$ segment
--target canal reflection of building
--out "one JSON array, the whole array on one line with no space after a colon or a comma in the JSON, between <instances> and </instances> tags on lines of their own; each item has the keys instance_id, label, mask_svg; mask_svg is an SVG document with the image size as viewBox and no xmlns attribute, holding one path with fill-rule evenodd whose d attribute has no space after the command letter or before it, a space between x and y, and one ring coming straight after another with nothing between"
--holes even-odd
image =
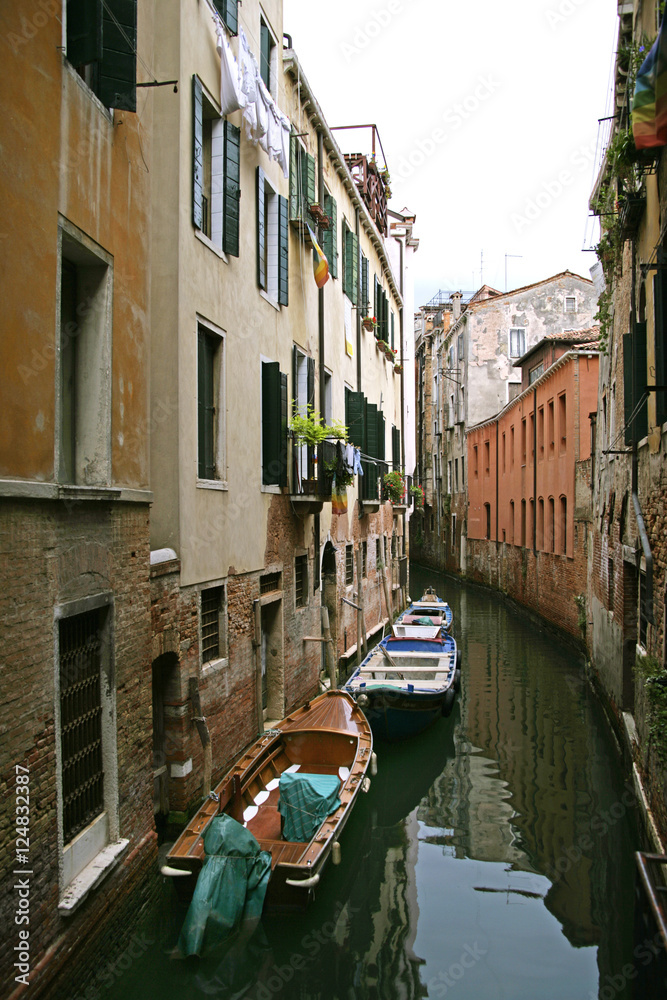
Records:
<instances>
[{"instance_id":1,"label":"canal reflection of building","mask_svg":"<svg viewBox=\"0 0 667 1000\"><path fill-rule=\"evenodd\" d=\"M413 952L419 917L416 870L419 846L417 810L433 783L450 764L454 755L454 716L447 720L442 720L419 738L395 746L383 744L378 745L378 774L372 781L370 806L372 847L367 856L367 868L349 898L354 908L353 931L350 936L350 950L356 963L355 980L355 996L369 1000L390 996L396 1000L413 1000L426 995L426 986L421 982L420 970L425 961Z\"/></svg>"}]
</instances>

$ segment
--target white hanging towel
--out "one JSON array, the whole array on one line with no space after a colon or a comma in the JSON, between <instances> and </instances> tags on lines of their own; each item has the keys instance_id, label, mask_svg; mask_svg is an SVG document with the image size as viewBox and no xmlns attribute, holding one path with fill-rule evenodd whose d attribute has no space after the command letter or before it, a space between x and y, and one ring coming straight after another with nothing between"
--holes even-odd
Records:
<instances>
[{"instance_id":1,"label":"white hanging towel","mask_svg":"<svg viewBox=\"0 0 667 1000\"><path fill-rule=\"evenodd\" d=\"M257 97L256 82L258 74L258 67L254 56L249 48L246 35L242 27L239 27L239 49L240 69L241 89L246 99L247 103L256 101Z\"/></svg>"},{"instance_id":2,"label":"white hanging towel","mask_svg":"<svg viewBox=\"0 0 667 1000\"><path fill-rule=\"evenodd\" d=\"M221 62L221 114L226 115L243 107L245 102L241 90L239 82L239 72L238 65L234 57L220 22L216 22L217 34L217 49Z\"/></svg>"},{"instance_id":3,"label":"white hanging towel","mask_svg":"<svg viewBox=\"0 0 667 1000\"><path fill-rule=\"evenodd\" d=\"M269 153L268 136L270 109L272 99L270 94L261 78L257 77L256 82L258 94L256 103L257 117L257 127L256 131L260 146L265 152Z\"/></svg>"}]
</instances>

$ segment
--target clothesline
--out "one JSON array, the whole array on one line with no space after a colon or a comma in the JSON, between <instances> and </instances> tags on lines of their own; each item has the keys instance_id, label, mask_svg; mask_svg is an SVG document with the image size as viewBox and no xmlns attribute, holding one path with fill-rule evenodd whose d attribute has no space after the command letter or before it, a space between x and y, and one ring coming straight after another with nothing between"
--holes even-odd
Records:
<instances>
[{"instance_id":1,"label":"clothesline","mask_svg":"<svg viewBox=\"0 0 667 1000\"><path fill-rule=\"evenodd\" d=\"M281 112L261 77L256 58L250 49L243 28L239 26L239 62L232 53L224 23L217 13L213 16L217 37L217 49L221 62L221 113L225 115L242 109L247 139L252 143L260 146L269 156L280 164L285 177L289 177L290 141L291 125L288 117Z\"/></svg>"}]
</instances>

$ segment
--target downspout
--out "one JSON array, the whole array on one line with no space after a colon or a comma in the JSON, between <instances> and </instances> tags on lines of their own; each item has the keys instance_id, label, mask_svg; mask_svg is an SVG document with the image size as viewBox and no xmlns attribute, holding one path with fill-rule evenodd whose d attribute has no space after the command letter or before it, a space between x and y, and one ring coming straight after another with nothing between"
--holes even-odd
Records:
<instances>
[{"instance_id":1,"label":"downspout","mask_svg":"<svg viewBox=\"0 0 667 1000\"><path fill-rule=\"evenodd\" d=\"M499 421L496 417L495 425L496 433L495 435L496 439L495 443L496 447L496 474L495 478L496 482L496 495L495 499L496 513L496 528L495 532L496 536L496 544L499 540L499 533L498 529L499 519L499 444L498 440L499 430Z\"/></svg>"},{"instance_id":2,"label":"downspout","mask_svg":"<svg viewBox=\"0 0 667 1000\"><path fill-rule=\"evenodd\" d=\"M536 449L537 417L537 409L536 405L537 393L537 389L533 390L533 464L534 468L533 481L533 493L534 499L532 532L533 534L533 554L537 558L536 538L537 502L537 472Z\"/></svg>"},{"instance_id":3,"label":"downspout","mask_svg":"<svg viewBox=\"0 0 667 1000\"><path fill-rule=\"evenodd\" d=\"M401 467L405 475L405 434L407 423L405 418L404 373L403 330L403 304L399 308L400 367L400 401L401 423ZM399 247L399 284L401 297L403 301L404 287L403 277L404 259L404 248L402 238L396 237ZM407 555L406 548L407 512L401 513L402 523L402 553L404 557ZM402 596L402 607L405 606L409 587Z\"/></svg>"},{"instance_id":4,"label":"downspout","mask_svg":"<svg viewBox=\"0 0 667 1000\"><path fill-rule=\"evenodd\" d=\"M325 422L326 404L324 354L325 352L325 322L324 287L318 289L318 364L319 386L319 410L320 416ZM324 208L325 196L323 162L324 158L324 139L322 131L318 130L317 134L318 144L318 199L320 206ZM320 547L320 516L318 512L314 517L314 556L318 561L318 578L322 589ZM318 463L318 490L323 490L325 473L323 456L317 456L321 459ZM321 651L321 669L326 666L326 648L323 644ZM322 242L321 226L318 230L318 240ZM328 629L328 610L326 616Z\"/></svg>"}]
</instances>

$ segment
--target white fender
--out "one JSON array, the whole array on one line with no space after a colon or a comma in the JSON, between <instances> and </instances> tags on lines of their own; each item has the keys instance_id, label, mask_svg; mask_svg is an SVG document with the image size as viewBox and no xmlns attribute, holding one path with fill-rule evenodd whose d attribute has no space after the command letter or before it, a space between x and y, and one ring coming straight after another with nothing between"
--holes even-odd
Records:
<instances>
[{"instance_id":1,"label":"white fender","mask_svg":"<svg viewBox=\"0 0 667 1000\"><path fill-rule=\"evenodd\" d=\"M311 888L319 884L320 876L318 872L309 878L303 880L295 879L286 879L286 884L292 886L300 888Z\"/></svg>"},{"instance_id":2,"label":"white fender","mask_svg":"<svg viewBox=\"0 0 667 1000\"><path fill-rule=\"evenodd\" d=\"M377 756L375 752L372 752L370 760L370 772L373 777L377 774Z\"/></svg>"},{"instance_id":3,"label":"white fender","mask_svg":"<svg viewBox=\"0 0 667 1000\"><path fill-rule=\"evenodd\" d=\"M331 856L333 865L339 865L341 862L342 855L340 842L333 842Z\"/></svg>"},{"instance_id":4,"label":"white fender","mask_svg":"<svg viewBox=\"0 0 667 1000\"><path fill-rule=\"evenodd\" d=\"M187 870L177 869L171 867L167 865L163 865L161 868L161 873L166 876L170 876L175 877L192 875L193 873Z\"/></svg>"}]
</instances>

